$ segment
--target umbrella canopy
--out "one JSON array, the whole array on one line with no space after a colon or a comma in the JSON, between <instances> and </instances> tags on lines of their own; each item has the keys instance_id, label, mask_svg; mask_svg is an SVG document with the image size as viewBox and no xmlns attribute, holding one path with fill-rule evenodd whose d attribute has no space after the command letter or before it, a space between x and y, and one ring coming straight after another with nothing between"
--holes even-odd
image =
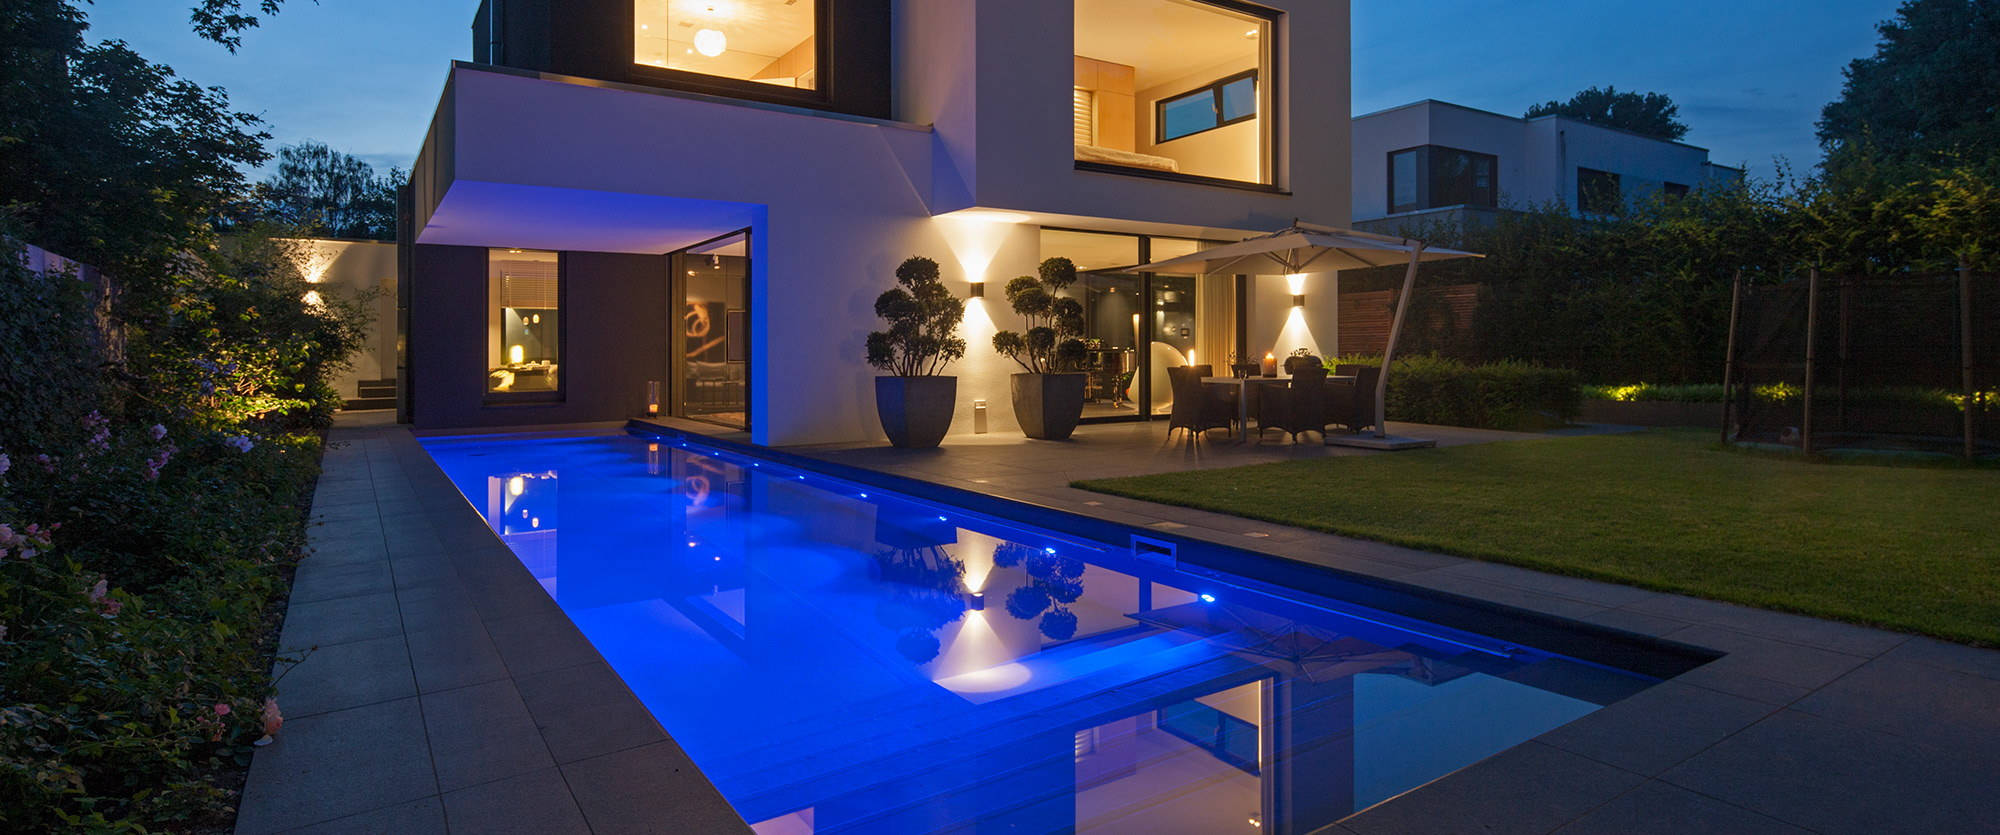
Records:
<instances>
[{"instance_id":1,"label":"umbrella canopy","mask_svg":"<svg viewBox=\"0 0 2000 835\"><path fill-rule=\"evenodd\" d=\"M1175 258L1123 270L1175 274L1229 274L1290 275L1408 264L1414 255L1421 262L1484 257L1474 253L1425 246L1422 242L1371 233L1296 223L1287 229Z\"/></svg>"},{"instance_id":2,"label":"umbrella canopy","mask_svg":"<svg viewBox=\"0 0 2000 835\"><path fill-rule=\"evenodd\" d=\"M1407 268L1376 384L1374 437L1380 448L1393 449L1432 445L1430 441L1390 438L1386 432L1386 407L1388 379L1420 262L1484 257L1474 253L1428 247L1426 242L1351 230L1305 224L1295 219L1292 226L1277 232L1134 268L1128 271L1179 274L1224 274L1293 275L1404 264Z\"/></svg>"}]
</instances>

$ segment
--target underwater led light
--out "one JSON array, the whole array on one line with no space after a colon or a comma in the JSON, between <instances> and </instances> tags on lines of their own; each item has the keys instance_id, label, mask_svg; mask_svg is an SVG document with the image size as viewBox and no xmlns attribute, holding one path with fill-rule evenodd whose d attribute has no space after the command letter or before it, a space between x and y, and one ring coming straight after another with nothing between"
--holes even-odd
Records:
<instances>
[{"instance_id":1,"label":"underwater led light","mask_svg":"<svg viewBox=\"0 0 2000 835\"><path fill-rule=\"evenodd\" d=\"M1205 603L1212 603L1216 601L1216 597L1211 594L1203 594L1199 595L1200 600Z\"/></svg>"}]
</instances>

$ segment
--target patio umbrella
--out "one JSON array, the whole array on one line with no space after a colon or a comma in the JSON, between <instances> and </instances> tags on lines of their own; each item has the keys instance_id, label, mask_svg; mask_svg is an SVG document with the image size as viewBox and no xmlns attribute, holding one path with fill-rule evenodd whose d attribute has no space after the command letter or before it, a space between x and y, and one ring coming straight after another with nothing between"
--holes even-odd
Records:
<instances>
[{"instance_id":1,"label":"patio umbrella","mask_svg":"<svg viewBox=\"0 0 2000 835\"><path fill-rule=\"evenodd\" d=\"M1289 618L1257 610L1220 604L1187 604L1128 615L1131 619L1154 626L1200 636L1227 650L1277 662L1275 666L1288 675L1318 683L1353 674L1394 667L1400 675L1414 656Z\"/></svg>"},{"instance_id":2,"label":"patio umbrella","mask_svg":"<svg viewBox=\"0 0 2000 835\"><path fill-rule=\"evenodd\" d=\"M1475 253L1430 247L1423 241L1295 222L1292 226L1276 232L1166 260L1135 267L1130 271L1178 274L1237 273L1267 275L1296 275L1404 264L1408 265L1377 382L1374 442L1364 445L1392 449L1432 445L1427 442L1389 438L1386 434L1386 390L1391 366L1418 268L1421 262L1484 257Z\"/></svg>"}]
</instances>

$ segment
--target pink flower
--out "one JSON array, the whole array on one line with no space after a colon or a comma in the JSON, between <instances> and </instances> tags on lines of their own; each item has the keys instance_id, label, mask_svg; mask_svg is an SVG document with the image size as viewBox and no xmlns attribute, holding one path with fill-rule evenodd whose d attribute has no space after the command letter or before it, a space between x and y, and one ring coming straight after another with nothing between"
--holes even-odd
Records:
<instances>
[{"instance_id":1,"label":"pink flower","mask_svg":"<svg viewBox=\"0 0 2000 835\"><path fill-rule=\"evenodd\" d=\"M0 453L0 475L4 475L7 471L11 469L11 459L6 453Z\"/></svg>"},{"instance_id":2,"label":"pink flower","mask_svg":"<svg viewBox=\"0 0 2000 835\"><path fill-rule=\"evenodd\" d=\"M263 705L261 716L264 731L267 736L274 736L282 727L284 720L275 697L267 697Z\"/></svg>"},{"instance_id":3,"label":"pink flower","mask_svg":"<svg viewBox=\"0 0 2000 835\"><path fill-rule=\"evenodd\" d=\"M107 579L100 579L93 585L88 594L88 600L102 614L107 617L115 617L122 608L122 603L109 595Z\"/></svg>"},{"instance_id":4,"label":"pink flower","mask_svg":"<svg viewBox=\"0 0 2000 835\"><path fill-rule=\"evenodd\" d=\"M246 436L233 436L224 440L224 445L234 449L241 453L246 453L252 449L254 445L252 441Z\"/></svg>"},{"instance_id":5,"label":"pink flower","mask_svg":"<svg viewBox=\"0 0 2000 835\"><path fill-rule=\"evenodd\" d=\"M221 716L225 716L231 714L231 709L229 705L225 703L218 703L213 706L214 715Z\"/></svg>"},{"instance_id":6,"label":"pink flower","mask_svg":"<svg viewBox=\"0 0 2000 835\"><path fill-rule=\"evenodd\" d=\"M156 441L163 439L167 434L167 430L163 425L155 424L150 428L149 433L150 437Z\"/></svg>"}]
</instances>

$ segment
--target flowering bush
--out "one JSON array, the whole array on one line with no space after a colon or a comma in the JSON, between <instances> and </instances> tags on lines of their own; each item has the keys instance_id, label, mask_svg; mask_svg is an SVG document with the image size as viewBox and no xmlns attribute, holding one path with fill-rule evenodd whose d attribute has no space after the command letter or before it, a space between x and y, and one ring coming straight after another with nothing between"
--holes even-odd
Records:
<instances>
[{"instance_id":1,"label":"flowering bush","mask_svg":"<svg viewBox=\"0 0 2000 835\"><path fill-rule=\"evenodd\" d=\"M97 324L79 281L28 273L11 253L0 253L0 365L0 431L0 831L128 831L223 826L252 745L282 721L269 678L277 615L302 538L306 497L315 477L322 433L337 401L326 381L354 349L363 317L352 309L307 307L298 280L267 245L252 243L226 255L215 252L137 290L150 313L127 320L122 356L91 337Z\"/></svg>"}]
</instances>

